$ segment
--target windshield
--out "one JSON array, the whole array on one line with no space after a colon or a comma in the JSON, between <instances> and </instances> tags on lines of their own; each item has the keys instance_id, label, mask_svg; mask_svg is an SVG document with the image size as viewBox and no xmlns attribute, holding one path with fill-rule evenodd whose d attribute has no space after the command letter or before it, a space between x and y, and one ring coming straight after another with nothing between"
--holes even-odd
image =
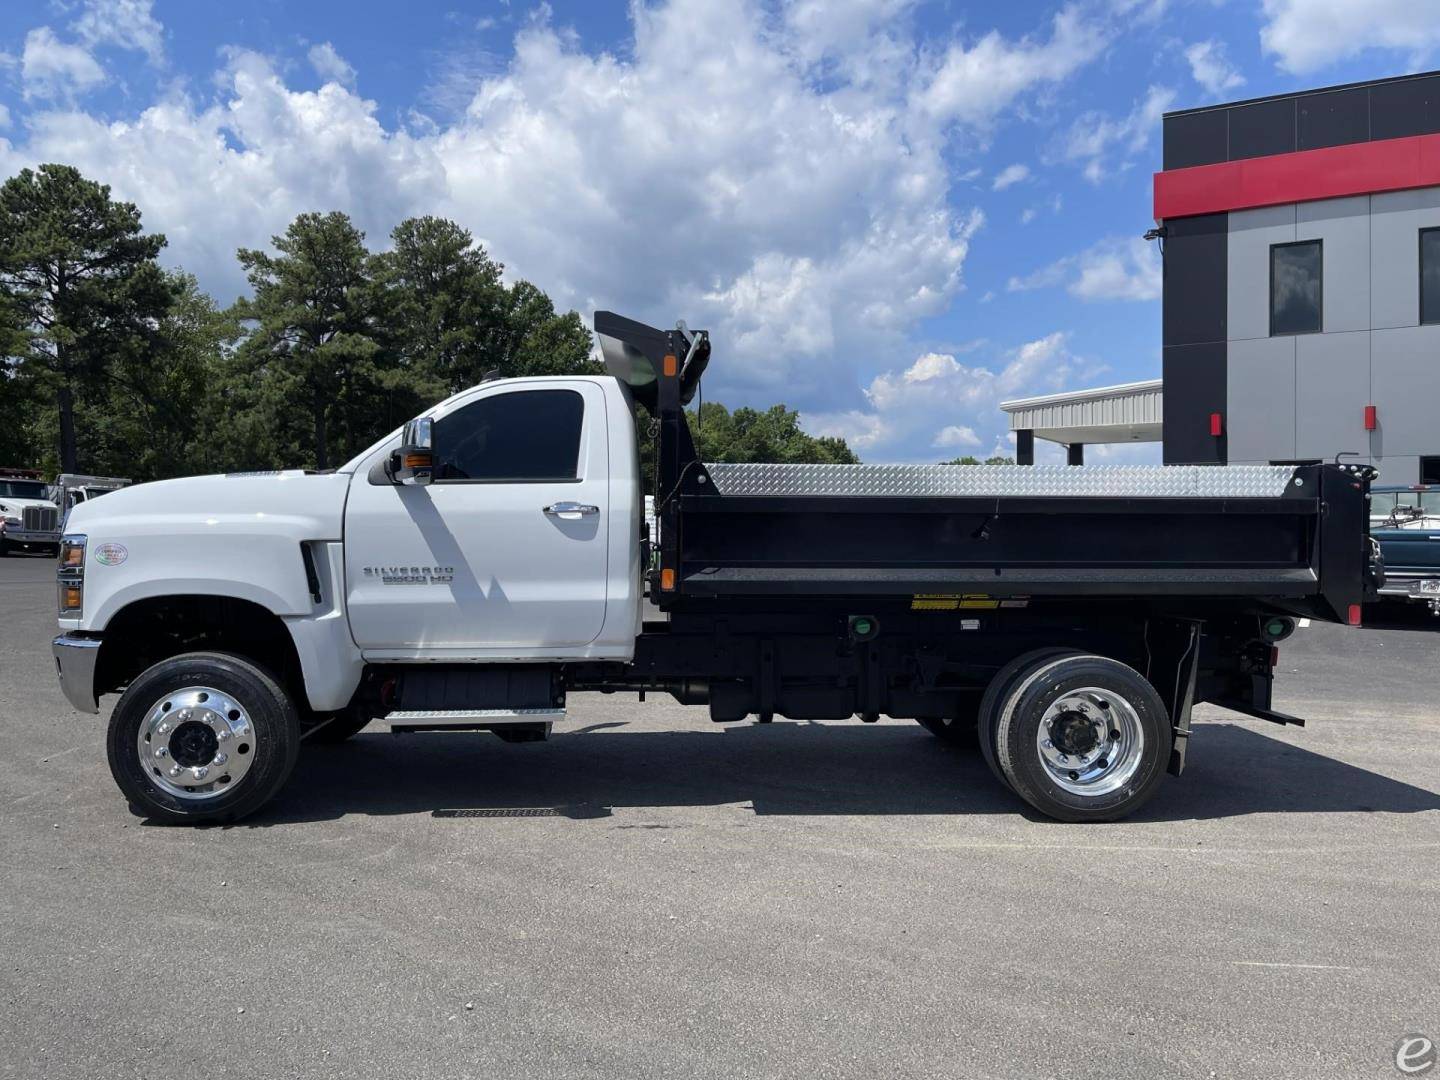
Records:
<instances>
[{"instance_id":1,"label":"windshield","mask_svg":"<svg viewBox=\"0 0 1440 1080\"><path fill-rule=\"evenodd\" d=\"M8 497L18 499L24 499L47 500L47 495L46 485L36 481L14 480L0 480L0 497Z\"/></svg>"}]
</instances>

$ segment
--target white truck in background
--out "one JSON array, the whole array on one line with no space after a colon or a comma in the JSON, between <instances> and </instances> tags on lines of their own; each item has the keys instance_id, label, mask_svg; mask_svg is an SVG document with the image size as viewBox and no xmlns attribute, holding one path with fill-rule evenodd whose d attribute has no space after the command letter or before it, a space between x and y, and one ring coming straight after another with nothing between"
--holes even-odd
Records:
<instances>
[{"instance_id":1,"label":"white truck in background","mask_svg":"<svg viewBox=\"0 0 1440 1080\"><path fill-rule=\"evenodd\" d=\"M52 498L51 488L40 479L40 474L29 470L0 469L0 557L14 551L58 551L61 533L59 508Z\"/></svg>"}]
</instances>

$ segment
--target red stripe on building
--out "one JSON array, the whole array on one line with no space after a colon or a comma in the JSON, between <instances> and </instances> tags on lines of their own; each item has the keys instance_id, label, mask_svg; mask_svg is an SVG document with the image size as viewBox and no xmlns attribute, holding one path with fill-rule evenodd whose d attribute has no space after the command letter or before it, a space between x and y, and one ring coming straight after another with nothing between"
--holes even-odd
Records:
<instances>
[{"instance_id":1,"label":"red stripe on building","mask_svg":"<svg viewBox=\"0 0 1440 1080\"><path fill-rule=\"evenodd\" d=\"M1359 143L1160 172L1154 175L1154 215L1157 220L1440 185L1440 134Z\"/></svg>"}]
</instances>

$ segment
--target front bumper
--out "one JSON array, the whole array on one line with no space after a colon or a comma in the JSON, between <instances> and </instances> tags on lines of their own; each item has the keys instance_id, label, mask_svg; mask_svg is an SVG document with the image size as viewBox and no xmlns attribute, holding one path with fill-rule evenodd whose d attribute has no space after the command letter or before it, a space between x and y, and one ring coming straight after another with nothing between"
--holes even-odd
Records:
<instances>
[{"instance_id":1,"label":"front bumper","mask_svg":"<svg viewBox=\"0 0 1440 1080\"><path fill-rule=\"evenodd\" d=\"M60 541L60 534L40 531L28 531L7 526L3 534L6 539L12 543L58 545Z\"/></svg>"},{"instance_id":2,"label":"front bumper","mask_svg":"<svg viewBox=\"0 0 1440 1080\"><path fill-rule=\"evenodd\" d=\"M63 634L52 640L52 650L56 663L62 691L73 706L81 712L98 713L98 704L94 689L96 668L101 642L99 638Z\"/></svg>"}]
</instances>

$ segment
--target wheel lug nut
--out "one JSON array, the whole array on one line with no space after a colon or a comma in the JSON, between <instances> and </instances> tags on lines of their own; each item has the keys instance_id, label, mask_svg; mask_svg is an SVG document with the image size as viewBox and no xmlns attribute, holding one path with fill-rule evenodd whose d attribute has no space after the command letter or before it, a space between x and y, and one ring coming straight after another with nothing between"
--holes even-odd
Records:
<instances>
[{"instance_id":1,"label":"wheel lug nut","mask_svg":"<svg viewBox=\"0 0 1440 1080\"><path fill-rule=\"evenodd\" d=\"M217 753L212 762L212 765L219 766L223 765L228 759L224 753Z\"/></svg>"},{"instance_id":2,"label":"wheel lug nut","mask_svg":"<svg viewBox=\"0 0 1440 1080\"><path fill-rule=\"evenodd\" d=\"M218 731L216 736L219 741L224 741L230 738L230 732L227 728L223 728L219 731Z\"/></svg>"},{"instance_id":3,"label":"wheel lug nut","mask_svg":"<svg viewBox=\"0 0 1440 1080\"><path fill-rule=\"evenodd\" d=\"M174 765L168 770L171 777L178 777L182 771L178 765Z\"/></svg>"},{"instance_id":4,"label":"wheel lug nut","mask_svg":"<svg viewBox=\"0 0 1440 1080\"><path fill-rule=\"evenodd\" d=\"M1053 747L1053 742L1049 739L1043 740L1043 746L1048 749Z\"/></svg>"},{"instance_id":5,"label":"wheel lug nut","mask_svg":"<svg viewBox=\"0 0 1440 1080\"><path fill-rule=\"evenodd\" d=\"M154 751L154 757L158 759L162 759L166 757L168 753L166 746L159 746Z\"/></svg>"},{"instance_id":6,"label":"wheel lug nut","mask_svg":"<svg viewBox=\"0 0 1440 1080\"><path fill-rule=\"evenodd\" d=\"M156 732L162 735L168 733L170 729L168 723L162 723L157 727Z\"/></svg>"}]
</instances>

